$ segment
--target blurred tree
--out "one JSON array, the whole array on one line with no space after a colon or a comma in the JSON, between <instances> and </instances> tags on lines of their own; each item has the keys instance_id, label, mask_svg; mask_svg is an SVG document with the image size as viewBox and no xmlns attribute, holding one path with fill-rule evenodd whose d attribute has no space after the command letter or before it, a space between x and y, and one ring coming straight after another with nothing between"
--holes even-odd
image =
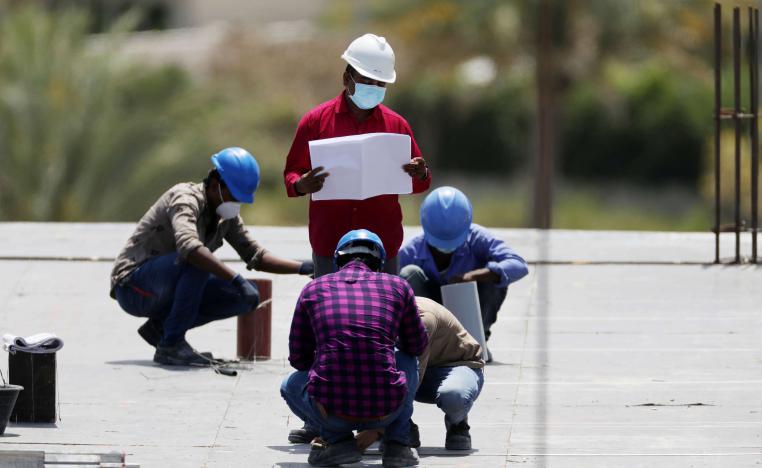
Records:
<instances>
[{"instance_id":1,"label":"blurred tree","mask_svg":"<svg viewBox=\"0 0 762 468\"><path fill-rule=\"evenodd\" d=\"M729 223L734 223L735 197L735 164L734 160L735 144L735 135L733 127L729 125L722 129L721 136L721 164L720 168L721 188L720 196L722 224ZM751 145L748 133L744 132L741 144L741 197L740 210L743 223L750 227L751 219ZM706 153L703 162L705 169L701 182L701 192L707 205L714 205L715 201L714 158L714 135L707 137ZM758 192L757 206L762 206L762 193ZM762 169L760 167L758 177L762 181Z\"/></svg>"},{"instance_id":2,"label":"blurred tree","mask_svg":"<svg viewBox=\"0 0 762 468\"><path fill-rule=\"evenodd\" d=\"M108 32L122 20L123 15L129 13L131 16L132 30L145 30L164 29L169 26L171 11L171 4L166 0L110 0L106 1L100 0L2 0L8 4L16 6L33 4L52 13L74 10L86 12L89 18L88 23L88 32L99 33Z\"/></svg>"},{"instance_id":3,"label":"blurred tree","mask_svg":"<svg viewBox=\"0 0 762 468\"><path fill-rule=\"evenodd\" d=\"M679 183L696 189L701 174L705 140L711 129L712 121L705 115L711 104L710 90L698 79L672 73L660 64L640 68L616 66L609 72L610 78L602 83L595 84L587 82L577 83L570 93L565 112L566 118L563 133L564 146L562 153L563 170L568 176L584 180L627 180L645 185Z\"/></svg>"},{"instance_id":4,"label":"blurred tree","mask_svg":"<svg viewBox=\"0 0 762 468\"><path fill-rule=\"evenodd\" d=\"M526 92L527 88L523 83L504 83L479 93L472 93L465 89L453 88L450 83L429 79L422 80L393 93L391 99L391 106L408 120L422 144L428 161L438 169L468 173L507 173L519 169L524 162L530 131L530 94Z\"/></svg>"},{"instance_id":5,"label":"blurred tree","mask_svg":"<svg viewBox=\"0 0 762 468\"><path fill-rule=\"evenodd\" d=\"M117 42L115 34L103 38L98 47L87 46L88 17L85 13L69 10L53 14L34 6L20 6L6 11L0 22L0 205L0 219L27 220L102 220L131 218L145 211L145 200L156 196L150 191L164 182L163 173L168 167L178 168L179 175L199 165L182 161L189 147L203 146L185 109L192 106L188 91L190 84L183 72L169 67L148 69L117 62L112 53ZM114 27L114 33L131 29L131 17L126 16Z\"/></svg>"},{"instance_id":6,"label":"blurred tree","mask_svg":"<svg viewBox=\"0 0 762 468\"><path fill-rule=\"evenodd\" d=\"M710 21L712 0L678 0L667 2L656 0L573 0L551 2L554 19L553 37L559 124L562 132L559 168L572 177L590 180L616 178L642 183L681 182L695 187L700 174L704 135L710 122L703 110L710 84L708 78L712 33ZM533 101L534 48L539 11L537 2L494 0L386 0L371 2L368 8L374 25L403 42L404 56L412 68L390 94L390 100L410 117L415 128L425 127L421 143L434 151L439 167L485 173L496 170L515 171L532 151L527 135L535 108ZM497 69L491 80L469 84L459 78L464 64L476 57L487 57ZM464 142L480 141L479 160L464 159ZM500 93L507 88L517 92Z\"/></svg>"}]
</instances>

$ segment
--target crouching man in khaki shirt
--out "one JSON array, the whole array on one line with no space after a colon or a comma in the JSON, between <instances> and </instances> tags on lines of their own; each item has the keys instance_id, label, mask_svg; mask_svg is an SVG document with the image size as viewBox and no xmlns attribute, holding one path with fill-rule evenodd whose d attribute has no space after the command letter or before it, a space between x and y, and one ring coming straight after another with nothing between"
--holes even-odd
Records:
<instances>
[{"instance_id":1,"label":"crouching man in khaki shirt","mask_svg":"<svg viewBox=\"0 0 762 468\"><path fill-rule=\"evenodd\" d=\"M214 321L246 313L259 305L259 293L255 286L211 254L226 240L237 252L248 268L273 273L289 273L312 274L314 268L311 261L304 263L277 257L260 246L245 227L239 213L241 203L253 203L260 176L258 164L252 155L240 148L227 148L212 156L213 168L203 183L183 183L175 185L162 195L142 218L116 260L111 276L111 295L128 314L149 319L137 332L151 345L156 347L154 362L167 365L202 365L208 363L208 359L195 351L185 340L187 330Z\"/></svg>"},{"instance_id":2,"label":"crouching man in khaki shirt","mask_svg":"<svg viewBox=\"0 0 762 468\"><path fill-rule=\"evenodd\" d=\"M419 384L414 401L438 405L445 414L446 437L445 448L451 450L471 450L470 428L468 424L468 414L484 385L482 349L478 343L465 329L454 315L442 305L426 297L416 297L417 308L428 335L428 345L419 359ZM362 451L378 438L378 433L364 431L357 435L357 444ZM420 446L420 437L418 427L411 421L410 445L416 448Z\"/></svg>"}]
</instances>

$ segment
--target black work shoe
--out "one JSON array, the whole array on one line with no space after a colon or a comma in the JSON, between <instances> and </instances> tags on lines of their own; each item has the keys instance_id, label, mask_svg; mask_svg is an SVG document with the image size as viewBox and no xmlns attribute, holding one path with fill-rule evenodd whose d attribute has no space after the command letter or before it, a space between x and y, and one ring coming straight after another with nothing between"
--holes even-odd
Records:
<instances>
[{"instance_id":1,"label":"black work shoe","mask_svg":"<svg viewBox=\"0 0 762 468\"><path fill-rule=\"evenodd\" d=\"M156 348L161 340L163 333L163 327L160 321L153 319L148 319L138 330L139 335L150 345ZM215 358L211 352L199 352L197 353L209 360L215 360Z\"/></svg>"},{"instance_id":2,"label":"black work shoe","mask_svg":"<svg viewBox=\"0 0 762 468\"><path fill-rule=\"evenodd\" d=\"M157 347L163 335L163 329L162 322L154 319L148 319L143 325L138 328L138 333L147 343L153 347Z\"/></svg>"},{"instance_id":3,"label":"black work shoe","mask_svg":"<svg viewBox=\"0 0 762 468\"><path fill-rule=\"evenodd\" d=\"M192 366L207 365L210 364L208 359L202 356L193 349L184 339L174 345L168 346L158 345L153 360L157 363L165 365Z\"/></svg>"},{"instance_id":4,"label":"black work shoe","mask_svg":"<svg viewBox=\"0 0 762 468\"><path fill-rule=\"evenodd\" d=\"M315 431L305 425L302 428L296 429L290 431L288 437L289 442L299 444L309 443L313 441L319 434Z\"/></svg>"},{"instance_id":5,"label":"black work shoe","mask_svg":"<svg viewBox=\"0 0 762 468\"><path fill-rule=\"evenodd\" d=\"M405 445L395 441L387 441L385 444L382 460L382 465L385 467L395 468L400 467L417 466L419 462L419 458L416 450L407 445Z\"/></svg>"},{"instance_id":6,"label":"black work shoe","mask_svg":"<svg viewBox=\"0 0 762 468\"><path fill-rule=\"evenodd\" d=\"M410 447L417 448L421 446L420 438L420 434L418 426L410 419L410 431L409 435L410 441Z\"/></svg>"},{"instance_id":7,"label":"black work shoe","mask_svg":"<svg viewBox=\"0 0 762 468\"><path fill-rule=\"evenodd\" d=\"M471 444L470 427L467 422L467 419L457 424L450 424L446 423L447 429L445 445L445 448L449 450L470 450L472 445Z\"/></svg>"},{"instance_id":8,"label":"black work shoe","mask_svg":"<svg viewBox=\"0 0 762 468\"><path fill-rule=\"evenodd\" d=\"M356 463L362 460L362 455L357 446L354 437L332 444L313 444L308 459L309 464L315 466L331 466Z\"/></svg>"},{"instance_id":9,"label":"black work shoe","mask_svg":"<svg viewBox=\"0 0 762 468\"><path fill-rule=\"evenodd\" d=\"M409 446L413 448L418 448L421 446L419 429L417 425L410 419L410 425L409 438L410 442ZM380 453L383 453L385 449L385 442L382 438L379 442L378 449Z\"/></svg>"}]
</instances>

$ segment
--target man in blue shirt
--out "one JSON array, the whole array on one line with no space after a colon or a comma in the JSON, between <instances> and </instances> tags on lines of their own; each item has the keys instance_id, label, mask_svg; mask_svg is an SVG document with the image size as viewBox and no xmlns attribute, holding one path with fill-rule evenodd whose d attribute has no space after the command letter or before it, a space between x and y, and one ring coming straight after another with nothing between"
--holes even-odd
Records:
<instances>
[{"instance_id":1,"label":"man in blue shirt","mask_svg":"<svg viewBox=\"0 0 762 468\"><path fill-rule=\"evenodd\" d=\"M496 320L498 312L506 297L508 285L524 277L528 273L527 262L502 241L496 238L486 229L472 222L472 206L467 197L458 189L451 187L441 187L431 192L425 199L421 207L421 222L424 232L406 243L399 252L401 270L400 276L408 280L417 296L427 297L442 303L440 286L453 283L475 281L477 285L485 336L489 339L491 326Z\"/></svg>"}]
</instances>

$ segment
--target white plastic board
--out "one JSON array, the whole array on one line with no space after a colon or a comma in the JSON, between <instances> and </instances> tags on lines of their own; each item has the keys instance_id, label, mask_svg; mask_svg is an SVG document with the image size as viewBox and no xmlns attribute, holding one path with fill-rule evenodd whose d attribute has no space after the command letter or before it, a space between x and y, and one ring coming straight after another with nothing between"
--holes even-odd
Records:
<instances>
[{"instance_id":1,"label":"white plastic board","mask_svg":"<svg viewBox=\"0 0 762 468\"><path fill-rule=\"evenodd\" d=\"M412 179L401 167L411 161L411 138L407 135L388 133L370 133L366 134L309 141L311 163L313 168L322 166L330 175L326 178L322 189L312 194L312 200L330 200L345 199L360 200L384 194L403 194L412 193Z\"/></svg>"},{"instance_id":2,"label":"white plastic board","mask_svg":"<svg viewBox=\"0 0 762 468\"><path fill-rule=\"evenodd\" d=\"M454 314L466 330L470 334L477 340L482 347L483 353L483 358L487 361L489 352L486 346L486 340L484 332L479 299L477 286L475 282L465 282L445 285L441 287L443 305Z\"/></svg>"}]
</instances>

